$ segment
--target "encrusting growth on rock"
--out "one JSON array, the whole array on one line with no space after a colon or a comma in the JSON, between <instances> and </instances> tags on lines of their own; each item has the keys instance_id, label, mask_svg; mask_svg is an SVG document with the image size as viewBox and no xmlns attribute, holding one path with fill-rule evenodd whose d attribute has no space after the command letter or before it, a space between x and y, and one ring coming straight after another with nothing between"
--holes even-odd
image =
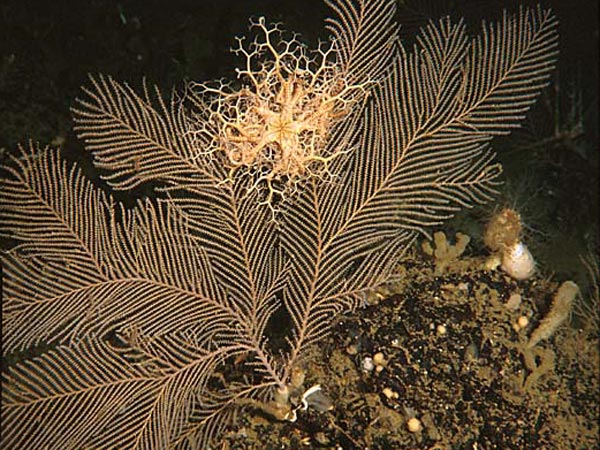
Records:
<instances>
[{"instance_id":1,"label":"encrusting growth on rock","mask_svg":"<svg viewBox=\"0 0 600 450\"><path fill-rule=\"evenodd\" d=\"M533 332L527 344L527 348L531 348L541 341L549 338L556 330L570 315L574 301L579 292L579 288L576 283L569 281L564 281L554 296L551 308L538 327Z\"/></svg>"},{"instance_id":2,"label":"encrusting growth on rock","mask_svg":"<svg viewBox=\"0 0 600 450\"><path fill-rule=\"evenodd\" d=\"M428 255L433 257L435 261L436 273L440 274L444 273L448 266L457 260L463 254L471 239L468 235L458 232L455 236L455 243L451 244L443 231L438 231L433 234L434 242L434 246L428 241L423 242L422 247L423 251Z\"/></svg>"}]
</instances>

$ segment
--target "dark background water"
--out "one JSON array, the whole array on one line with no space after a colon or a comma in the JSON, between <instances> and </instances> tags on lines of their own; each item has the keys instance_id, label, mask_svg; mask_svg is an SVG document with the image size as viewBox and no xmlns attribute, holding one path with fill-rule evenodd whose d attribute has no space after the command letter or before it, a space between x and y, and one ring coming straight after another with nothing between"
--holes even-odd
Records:
<instances>
[{"instance_id":1,"label":"dark background water","mask_svg":"<svg viewBox=\"0 0 600 450\"><path fill-rule=\"evenodd\" d=\"M173 0L169 1L147 0L112 1L104 0L58 0L54 1L6 0L0 4L0 53L2 57L0 69L0 147L11 147L30 138L46 143L71 129L68 108L86 80L86 73L104 73L139 87L142 76L166 90L185 79L204 80L233 75L233 67L238 60L229 52L236 36L247 34L249 17L265 16L268 21L282 22L286 29L299 32L310 44L327 37L322 21L329 13L329 9L322 0L287 1L283 0ZM561 21L561 68L563 72L580 70L587 101L597 112L598 48L598 2L581 0L567 2L556 0L552 6ZM466 16L476 32L476 24L482 19L492 20L498 17L503 7L513 10L523 1L436 1L420 2L435 5L417 7L423 14L435 16L448 12L457 17ZM416 27L404 11L399 17L406 39L410 39ZM590 124L597 130L596 113Z\"/></svg>"},{"instance_id":2,"label":"dark background water","mask_svg":"<svg viewBox=\"0 0 600 450\"><path fill-rule=\"evenodd\" d=\"M30 139L43 145L51 143L64 147L66 156L86 167L88 176L97 177L81 144L73 134L69 108L87 82L87 74L105 73L138 89L144 77L167 93L172 86L182 86L186 79L200 81L234 76L233 68L240 62L229 50L235 43L234 36L247 34L250 17L265 16L270 22L282 22L287 30L299 32L310 45L328 37L322 22L330 11L322 0L287 1L275 0L234 1L230 0L112 1L90 0L26 1L4 0L0 6L0 150L5 155ZM524 215L548 255L553 270L568 272L574 261L561 258L567 248L576 255L597 244L598 183L598 1L568 1L555 0L542 4L553 8L560 20L561 50L559 69L553 84L541 99L531 118L540 143L525 151L516 147L526 147L534 141L531 136L525 136L525 146L510 140L497 141L494 145L506 169L507 188L501 201L529 211ZM432 0L425 2L413 1L398 14L404 40L408 44L424 20L448 13L457 18L464 17L473 33L477 33L481 19L496 20L504 7L516 11L521 1L448 1ZM577 124L569 124L575 94L581 94ZM566 139L552 139L565 130Z\"/></svg>"}]
</instances>

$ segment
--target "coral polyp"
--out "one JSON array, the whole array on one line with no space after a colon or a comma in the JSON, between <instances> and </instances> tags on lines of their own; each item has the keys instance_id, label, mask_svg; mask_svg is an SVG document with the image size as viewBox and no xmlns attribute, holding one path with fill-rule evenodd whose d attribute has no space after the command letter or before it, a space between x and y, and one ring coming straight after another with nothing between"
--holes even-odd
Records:
<instances>
[{"instance_id":1,"label":"coral polyp","mask_svg":"<svg viewBox=\"0 0 600 450\"><path fill-rule=\"evenodd\" d=\"M311 51L294 36L288 40L284 39L281 29L276 25L268 27L262 17L251 26L258 29L257 37L245 48L243 38L238 38L238 47L233 51L245 58L245 67L235 69L241 85L236 88L230 83L197 83L192 85L191 99L198 107L192 131L207 148L199 148L199 155L222 155L231 179L239 171L250 177L251 188L266 189L266 199L270 203L275 193L283 194L299 180L312 176L320 177L329 172L329 162L347 150L331 148L328 144L335 125L353 111L353 107L365 99L371 79L359 84L348 83L335 60L335 42L320 43L316 50Z\"/></svg>"}]
</instances>

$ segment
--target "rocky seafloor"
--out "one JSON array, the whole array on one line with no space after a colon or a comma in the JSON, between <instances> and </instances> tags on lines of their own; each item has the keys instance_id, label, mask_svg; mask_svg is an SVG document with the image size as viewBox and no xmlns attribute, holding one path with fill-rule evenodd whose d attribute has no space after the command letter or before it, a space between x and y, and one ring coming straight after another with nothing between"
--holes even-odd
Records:
<instances>
[{"instance_id":1,"label":"rocky seafloor","mask_svg":"<svg viewBox=\"0 0 600 450\"><path fill-rule=\"evenodd\" d=\"M301 411L295 423L276 422L258 412L247 410L239 415L234 427L228 431L220 448L239 449L483 449L591 449L600 447L599 427L600 369L597 322L582 320L564 322L549 338L528 346L530 336L548 314L560 283L539 273L528 281L515 281L499 270L488 268L485 256L462 256L448 244L447 251L437 252L437 259L416 252L398 267L395 281L372 295L367 307L339 318L331 336L312 352L306 363L306 386L319 384L332 401L333 407L329 412ZM447 245L444 238L438 244Z\"/></svg>"}]
</instances>

